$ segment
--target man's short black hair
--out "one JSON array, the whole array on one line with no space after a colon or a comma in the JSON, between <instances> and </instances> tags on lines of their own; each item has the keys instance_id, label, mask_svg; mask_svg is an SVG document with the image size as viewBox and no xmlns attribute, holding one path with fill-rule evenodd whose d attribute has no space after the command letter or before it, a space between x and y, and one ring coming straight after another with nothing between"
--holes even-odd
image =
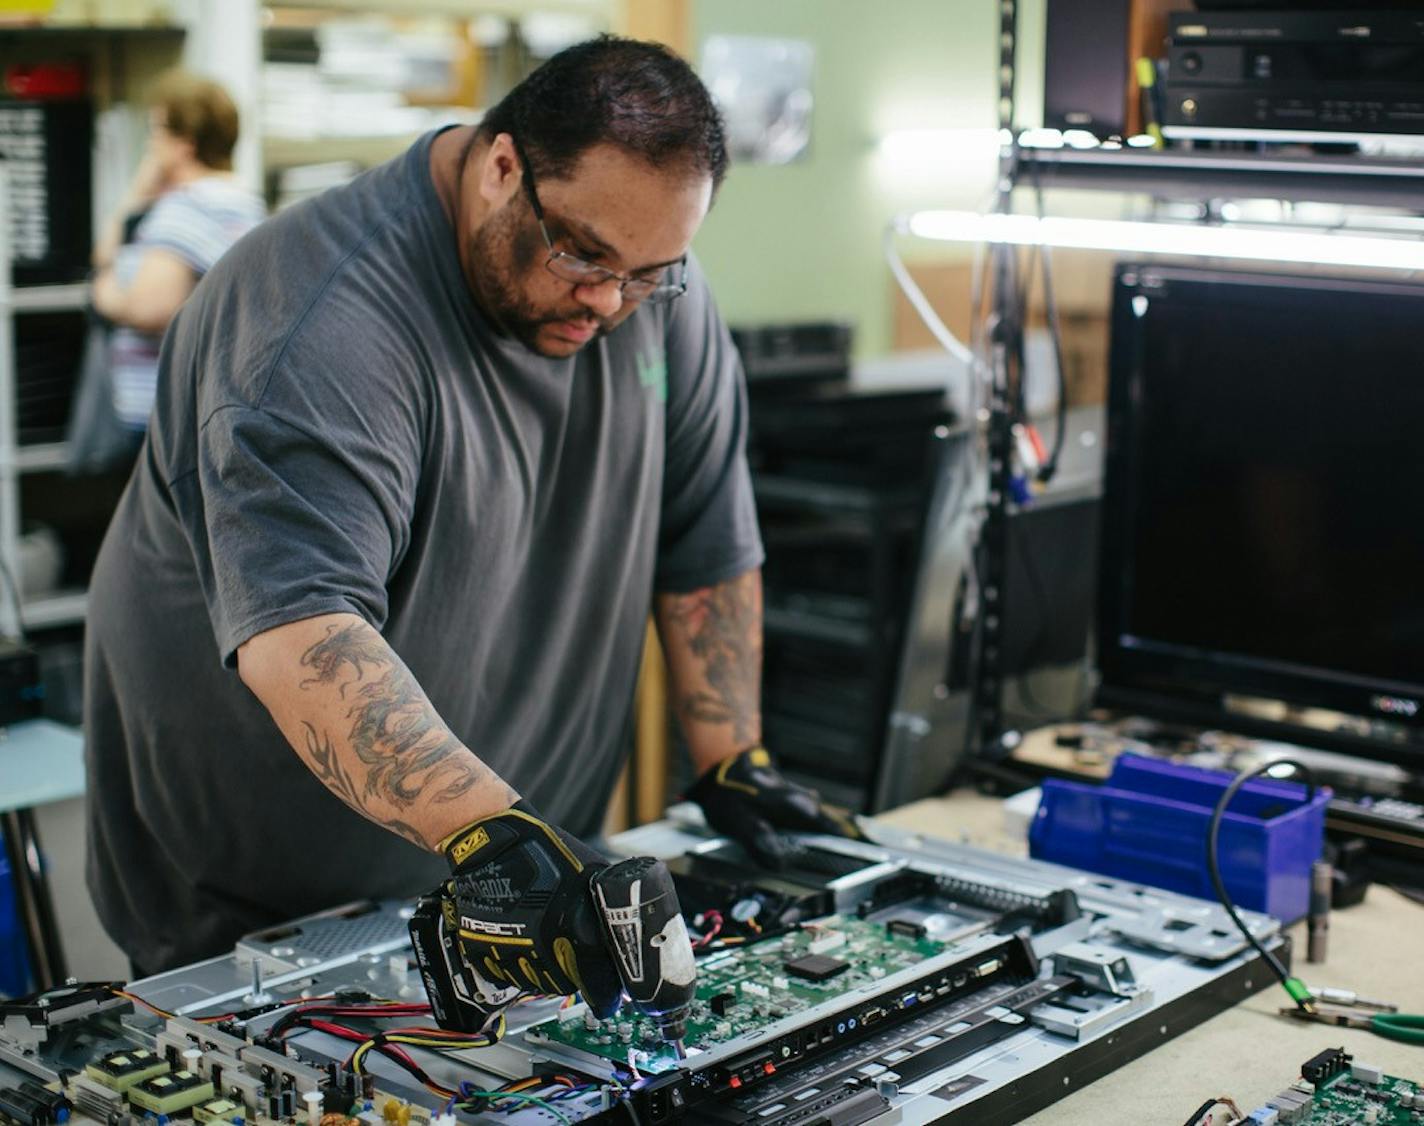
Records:
<instances>
[{"instance_id":1,"label":"man's short black hair","mask_svg":"<svg viewBox=\"0 0 1424 1126\"><path fill-rule=\"evenodd\" d=\"M604 34L572 46L549 58L486 114L478 134L487 141L504 132L513 136L527 155L537 178L568 179L585 150L598 143L612 143L658 167L682 167L711 177L715 192L728 167L724 122L705 86L687 63L663 45Z\"/></svg>"}]
</instances>

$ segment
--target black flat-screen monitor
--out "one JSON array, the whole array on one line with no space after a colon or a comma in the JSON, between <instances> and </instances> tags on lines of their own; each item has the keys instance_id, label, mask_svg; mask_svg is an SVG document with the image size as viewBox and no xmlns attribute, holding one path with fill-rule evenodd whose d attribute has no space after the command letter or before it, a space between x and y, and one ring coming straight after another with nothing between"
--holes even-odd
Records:
<instances>
[{"instance_id":1,"label":"black flat-screen monitor","mask_svg":"<svg viewBox=\"0 0 1424 1126\"><path fill-rule=\"evenodd\" d=\"M1424 285L1338 277L1298 276L1123 264L1115 276L1097 633L1104 703L1158 716L1215 723L1424 766ZM1323 732L1297 727L1295 718L1263 721L1229 713L1226 702L1238 697L1325 709L1358 719Z\"/></svg>"}]
</instances>

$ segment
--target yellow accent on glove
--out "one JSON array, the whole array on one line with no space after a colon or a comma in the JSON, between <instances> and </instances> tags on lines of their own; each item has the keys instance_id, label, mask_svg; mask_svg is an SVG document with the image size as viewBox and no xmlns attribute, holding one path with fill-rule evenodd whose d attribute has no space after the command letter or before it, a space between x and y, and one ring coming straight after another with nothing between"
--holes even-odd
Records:
<instances>
[{"instance_id":1,"label":"yellow accent on glove","mask_svg":"<svg viewBox=\"0 0 1424 1126\"><path fill-rule=\"evenodd\" d=\"M723 760L715 769L715 781L719 786L744 792L756 796L759 792L756 787L743 782L727 780L727 772L744 756L749 756L749 760L754 767L765 767L771 764L770 754L760 745L736 753Z\"/></svg>"},{"instance_id":2,"label":"yellow accent on glove","mask_svg":"<svg viewBox=\"0 0 1424 1126\"><path fill-rule=\"evenodd\" d=\"M440 842L440 851L447 853L452 864L461 865L471 856L490 843L489 833L477 822L472 826L468 826Z\"/></svg>"}]
</instances>

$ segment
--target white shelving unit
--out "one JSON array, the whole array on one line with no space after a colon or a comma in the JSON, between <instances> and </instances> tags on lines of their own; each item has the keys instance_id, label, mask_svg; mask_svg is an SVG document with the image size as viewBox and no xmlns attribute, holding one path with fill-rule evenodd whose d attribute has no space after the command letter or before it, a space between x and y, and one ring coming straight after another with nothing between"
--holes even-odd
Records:
<instances>
[{"instance_id":1,"label":"white shelving unit","mask_svg":"<svg viewBox=\"0 0 1424 1126\"><path fill-rule=\"evenodd\" d=\"M11 290L11 307L14 312L45 312L81 310L87 301L88 287L85 283L66 285L45 285L19 288Z\"/></svg>"},{"instance_id":2,"label":"white shelving unit","mask_svg":"<svg viewBox=\"0 0 1424 1126\"><path fill-rule=\"evenodd\" d=\"M52 591L38 597L22 601L23 621L26 631L82 622L87 615L88 594L87 590L75 588Z\"/></svg>"},{"instance_id":3,"label":"white shelving unit","mask_svg":"<svg viewBox=\"0 0 1424 1126\"><path fill-rule=\"evenodd\" d=\"M67 445L61 442L16 446L13 458L13 463L18 473L43 471L63 468L67 460Z\"/></svg>"},{"instance_id":4,"label":"white shelving unit","mask_svg":"<svg viewBox=\"0 0 1424 1126\"><path fill-rule=\"evenodd\" d=\"M312 0L265 0L261 73L262 164L268 179L269 201L279 205L307 194L282 182L284 172L306 166L346 164L357 170L378 165L402 153L423 133L446 122L474 123L485 108L483 98L496 95L534 55L563 33L576 38L606 30L635 31L630 0ZM395 67L400 36L411 35L422 81L410 89L390 79L385 67ZM321 63L309 61L300 46L294 57L269 57L270 47L301 43L303 32L316 36ZM490 46L488 25L502 21L520 25L504 49ZM639 6L681 11L684 0L642 0ZM448 73L432 64L442 54L431 45L440 42L448 49ZM358 29L384 24L387 34L378 39ZM544 32L528 36L530 23ZM336 29L334 39L322 34Z\"/></svg>"},{"instance_id":5,"label":"white shelving unit","mask_svg":"<svg viewBox=\"0 0 1424 1126\"><path fill-rule=\"evenodd\" d=\"M39 61L57 54L82 58L88 70L90 95L97 116L120 106L141 107L155 76L185 60L194 69L219 76L241 97L244 86L223 71L223 64L239 65L252 72L246 85L254 86L260 8L255 0L184 0L171 6L183 19L167 25L140 20L133 6L90 4L96 22L84 24L57 23L16 26L0 34L0 58L7 64ZM0 561L17 583L20 575L21 483L25 475L62 471L67 461L64 442L20 445L17 419L16 317L82 311L88 300L87 284L13 286L9 222L12 197L0 185ZM60 589L23 600L16 623L16 597L0 574L0 632L13 633L19 625L28 631L83 622L88 594L82 589ZM244 27L252 29L250 57L240 49ZM95 166L93 190L102 198L100 168ZM191 29L200 28L205 34L192 43Z\"/></svg>"},{"instance_id":6,"label":"white shelving unit","mask_svg":"<svg viewBox=\"0 0 1424 1126\"><path fill-rule=\"evenodd\" d=\"M0 222L0 562L12 583L18 583L18 530L19 526L18 471L16 460L14 311L11 279L10 226L8 222ZM20 632L21 623L16 620L19 592L17 587L0 593L0 633L13 636ZM10 215L9 174L0 163L0 217Z\"/></svg>"},{"instance_id":7,"label":"white shelving unit","mask_svg":"<svg viewBox=\"0 0 1424 1126\"><path fill-rule=\"evenodd\" d=\"M552 12L581 15L593 15L605 21L611 21L622 14L619 8L619 0L270 0L268 6L272 8L299 8L339 12L343 14L373 14L415 18L442 17L465 18L486 14L515 18L527 17L532 13Z\"/></svg>"},{"instance_id":8,"label":"white shelving unit","mask_svg":"<svg viewBox=\"0 0 1424 1126\"><path fill-rule=\"evenodd\" d=\"M51 312L83 309L88 289L84 284L14 287L11 282L10 232L8 222L0 222L0 560L6 574L0 581L0 633L14 635L25 630L63 625L83 621L87 607L87 593L82 590L51 591L28 600L19 593L20 477L26 473L62 468L67 455L63 442L21 446L18 441L14 317L33 312ZM0 162L0 217L9 215L8 177ZM20 621L16 621L16 602L20 604Z\"/></svg>"}]
</instances>

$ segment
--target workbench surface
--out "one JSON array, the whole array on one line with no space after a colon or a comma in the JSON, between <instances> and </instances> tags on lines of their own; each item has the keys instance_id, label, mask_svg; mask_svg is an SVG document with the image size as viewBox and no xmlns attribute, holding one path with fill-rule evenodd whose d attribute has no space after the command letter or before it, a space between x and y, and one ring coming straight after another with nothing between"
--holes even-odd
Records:
<instances>
[{"instance_id":1,"label":"workbench surface","mask_svg":"<svg viewBox=\"0 0 1424 1126\"><path fill-rule=\"evenodd\" d=\"M1230 1096L1248 1113L1296 1079L1299 1065L1325 1048L1342 1046L1360 1060L1375 1064L1387 1074L1424 1082L1424 1048L1383 1039L1365 1031L1300 1022L1276 1014L1289 1000L1282 989L1273 988L1252 997L1025 1120L1034 1126L1110 1126L1117 1123L1181 1124L1207 1097ZM1424 1012L1424 907L1388 887L1375 884L1361 905L1331 914L1327 962L1316 965L1304 963L1305 936L1303 923L1292 929L1296 953L1292 971L1311 986L1351 989L1364 996L1392 1001L1408 1012ZM944 798L921 801L884 814L879 819L903 829L922 832L1013 855L1027 855L1027 842L1007 836L1000 800L963 790Z\"/></svg>"}]
</instances>

